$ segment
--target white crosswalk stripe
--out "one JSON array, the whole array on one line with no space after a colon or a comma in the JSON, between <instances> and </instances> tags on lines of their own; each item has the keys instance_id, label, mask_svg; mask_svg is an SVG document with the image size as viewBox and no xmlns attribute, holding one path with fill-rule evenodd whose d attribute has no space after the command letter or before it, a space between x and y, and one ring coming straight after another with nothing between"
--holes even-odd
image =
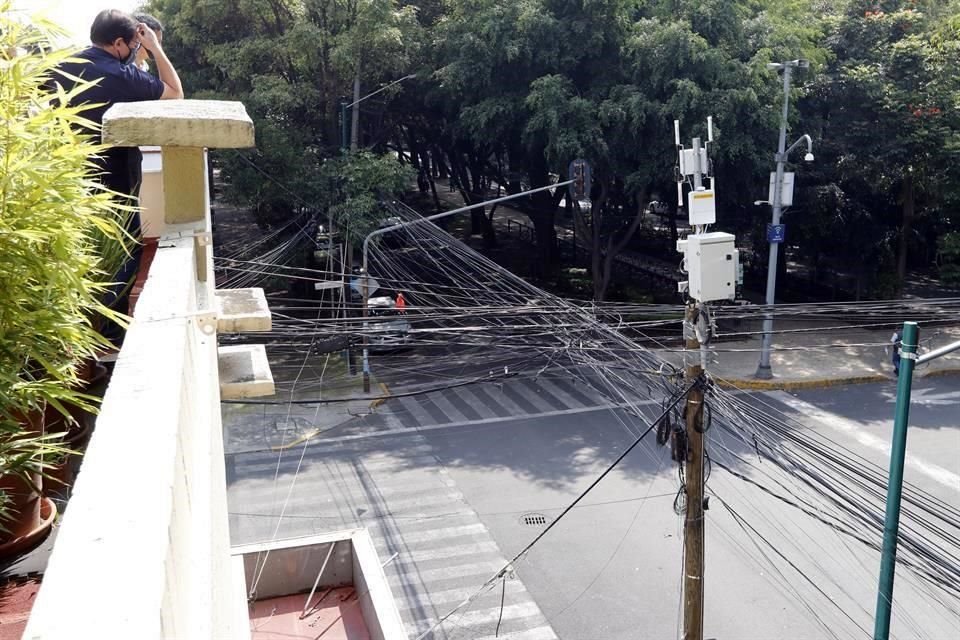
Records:
<instances>
[{"instance_id":1,"label":"white crosswalk stripe","mask_svg":"<svg viewBox=\"0 0 960 640\"><path fill-rule=\"evenodd\" d=\"M318 443L316 450L308 449L301 464L299 454L285 453L281 461L281 474L274 484L278 452L258 452L233 456L230 490L231 533L234 544L293 537L361 526L367 527L381 558L399 555L384 571L411 639L430 628L447 612L473 594L506 564L506 559L475 511L468 505L450 477L438 464L424 438L416 433L350 442L347 446ZM504 584L498 583L427 636L435 640L464 640L494 635L499 621L501 637L519 640L553 640L557 637L519 578L511 578ZM300 464L284 519L277 533L277 516ZM435 406L446 413L456 408L438 401ZM501 616L501 588L505 599Z\"/></svg>"},{"instance_id":2,"label":"white crosswalk stripe","mask_svg":"<svg viewBox=\"0 0 960 640\"><path fill-rule=\"evenodd\" d=\"M483 383L426 393L418 399L408 396L388 400L379 411L388 430L409 427L427 427L443 424L464 424L476 421L497 420L512 417L526 417L607 405L606 400L583 384L581 388L571 387L572 383L559 380L553 381L545 379L509 379L497 384Z\"/></svg>"}]
</instances>

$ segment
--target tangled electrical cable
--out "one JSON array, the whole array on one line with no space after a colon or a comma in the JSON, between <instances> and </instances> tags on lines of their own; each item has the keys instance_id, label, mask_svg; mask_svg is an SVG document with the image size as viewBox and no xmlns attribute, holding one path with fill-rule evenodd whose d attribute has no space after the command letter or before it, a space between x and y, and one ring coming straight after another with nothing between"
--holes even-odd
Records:
<instances>
[{"instance_id":1,"label":"tangled electrical cable","mask_svg":"<svg viewBox=\"0 0 960 640\"><path fill-rule=\"evenodd\" d=\"M406 311L366 323L360 317L360 301L338 293L317 301L287 297L278 305L274 330L255 339L269 341L282 386L287 371L296 371L300 392L326 391L338 378L327 374L322 387L294 365L308 345L334 345L329 353L382 337L384 324L400 320L407 326L403 348L384 350L375 355L377 379L390 384L395 394L428 393L445 385L474 384L505 368L513 375L538 379L562 377L588 387L625 409L625 416L613 416L632 437L638 433L630 418L648 416L645 403L676 395L679 372L645 345L663 346L665 337L646 335L647 329L678 328L682 319L677 305L606 305L575 303L544 292L470 249L434 224L420 224L394 231L370 247L369 269L379 288L391 295L402 293L407 301ZM805 518L827 526L839 545L877 549L882 531L884 472L864 457L811 430L799 428L795 419L761 400L708 386L702 428L710 433L710 450L705 449L704 476L710 478L714 462L721 471L712 478L710 490L734 516L735 529L755 544L773 551L762 558L777 576L797 569L796 557L817 570L822 580L838 584L829 562L846 567L850 560L817 557L813 545L794 539L795 532L753 504L747 491L755 488ZM909 586L925 593L941 618L957 614L960 597L960 510L918 487L909 484L904 499L900 562L913 578ZM930 324L956 322L960 298L933 300L714 308L716 322L764 317L825 318L849 328L891 326L900 317L922 318ZM353 274L290 266L293 254L312 244L311 220L300 220L273 237L278 243L258 255L246 250L217 260L232 282L251 286L270 277L349 281ZM670 442L674 459L686 459L685 433L675 400L660 402L662 416L651 425L661 446ZM847 621L869 615L846 589L837 587L839 595L825 599L826 592L818 587L817 602L798 596L807 609ZM419 215L400 203L384 203L385 215L414 221ZM684 511L684 483L682 462L675 510ZM483 586L489 587L519 560L519 556ZM435 626L473 601L465 601ZM852 567L851 573L867 575L866 568ZM725 335L750 335L757 332L732 332Z\"/></svg>"}]
</instances>

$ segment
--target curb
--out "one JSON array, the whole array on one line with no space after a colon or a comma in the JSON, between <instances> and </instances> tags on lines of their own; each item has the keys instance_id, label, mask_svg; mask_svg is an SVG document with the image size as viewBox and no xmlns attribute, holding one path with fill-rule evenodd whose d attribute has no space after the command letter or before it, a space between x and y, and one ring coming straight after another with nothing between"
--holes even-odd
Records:
<instances>
[{"instance_id":1,"label":"curb","mask_svg":"<svg viewBox=\"0 0 960 640\"><path fill-rule=\"evenodd\" d=\"M765 391L781 390L787 391L822 388L869 383L895 381L894 377L881 374L872 374L868 375L806 380L764 380L714 377L716 384L722 388L742 390ZM922 378L946 376L960 374L960 368L951 368L949 369L940 369L919 374L915 373L913 378Z\"/></svg>"},{"instance_id":2,"label":"curb","mask_svg":"<svg viewBox=\"0 0 960 640\"><path fill-rule=\"evenodd\" d=\"M824 388L855 384L889 381L890 377L879 374L871 374L872 375L854 376L837 378L804 380L765 380L722 378L715 378L716 383L723 388L744 390L765 391L782 390L786 391L807 389Z\"/></svg>"},{"instance_id":3,"label":"curb","mask_svg":"<svg viewBox=\"0 0 960 640\"><path fill-rule=\"evenodd\" d=\"M960 368L946 368L942 369L939 369L918 374L915 373L915 377L927 378L930 377L940 377L960 374Z\"/></svg>"}]
</instances>

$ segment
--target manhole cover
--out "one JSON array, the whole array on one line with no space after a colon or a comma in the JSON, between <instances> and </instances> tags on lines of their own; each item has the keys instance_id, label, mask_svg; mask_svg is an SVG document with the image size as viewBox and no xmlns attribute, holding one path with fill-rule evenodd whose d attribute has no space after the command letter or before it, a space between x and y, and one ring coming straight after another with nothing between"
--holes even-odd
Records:
<instances>
[{"instance_id":1,"label":"manhole cover","mask_svg":"<svg viewBox=\"0 0 960 640\"><path fill-rule=\"evenodd\" d=\"M295 417L277 416L274 421L274 430L280 432L298 432L311 425L308 419L300 417Z\"/></svg>"},{"instance_id":2,"label":"manhole cover","mask_svg":"<svg viewBox=\"0 0 960 640\"><path fill-rule=\"evenodd\" d=\"M535 513L531 513L521 516L521 523L528 526L534 526L538 527L547 525L547 519L544 515Z\"/></svg>"}]
</instances>

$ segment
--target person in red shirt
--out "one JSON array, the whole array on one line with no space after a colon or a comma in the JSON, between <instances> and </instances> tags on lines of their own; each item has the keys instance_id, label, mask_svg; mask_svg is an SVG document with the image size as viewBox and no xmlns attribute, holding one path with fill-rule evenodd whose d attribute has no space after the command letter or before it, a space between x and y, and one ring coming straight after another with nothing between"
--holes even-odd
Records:
<instances>
[{"instance_id":1,"label":"person in red shirt","mask_svg":"<svg viewBox=\"0 0 960 640\"><path fill-rule=\"evenodd\" d=\"M402 314L405 313L406 302L402 292L398 292L397 297L395 303L395 309Z\"/></svg>"}]
</instances>

